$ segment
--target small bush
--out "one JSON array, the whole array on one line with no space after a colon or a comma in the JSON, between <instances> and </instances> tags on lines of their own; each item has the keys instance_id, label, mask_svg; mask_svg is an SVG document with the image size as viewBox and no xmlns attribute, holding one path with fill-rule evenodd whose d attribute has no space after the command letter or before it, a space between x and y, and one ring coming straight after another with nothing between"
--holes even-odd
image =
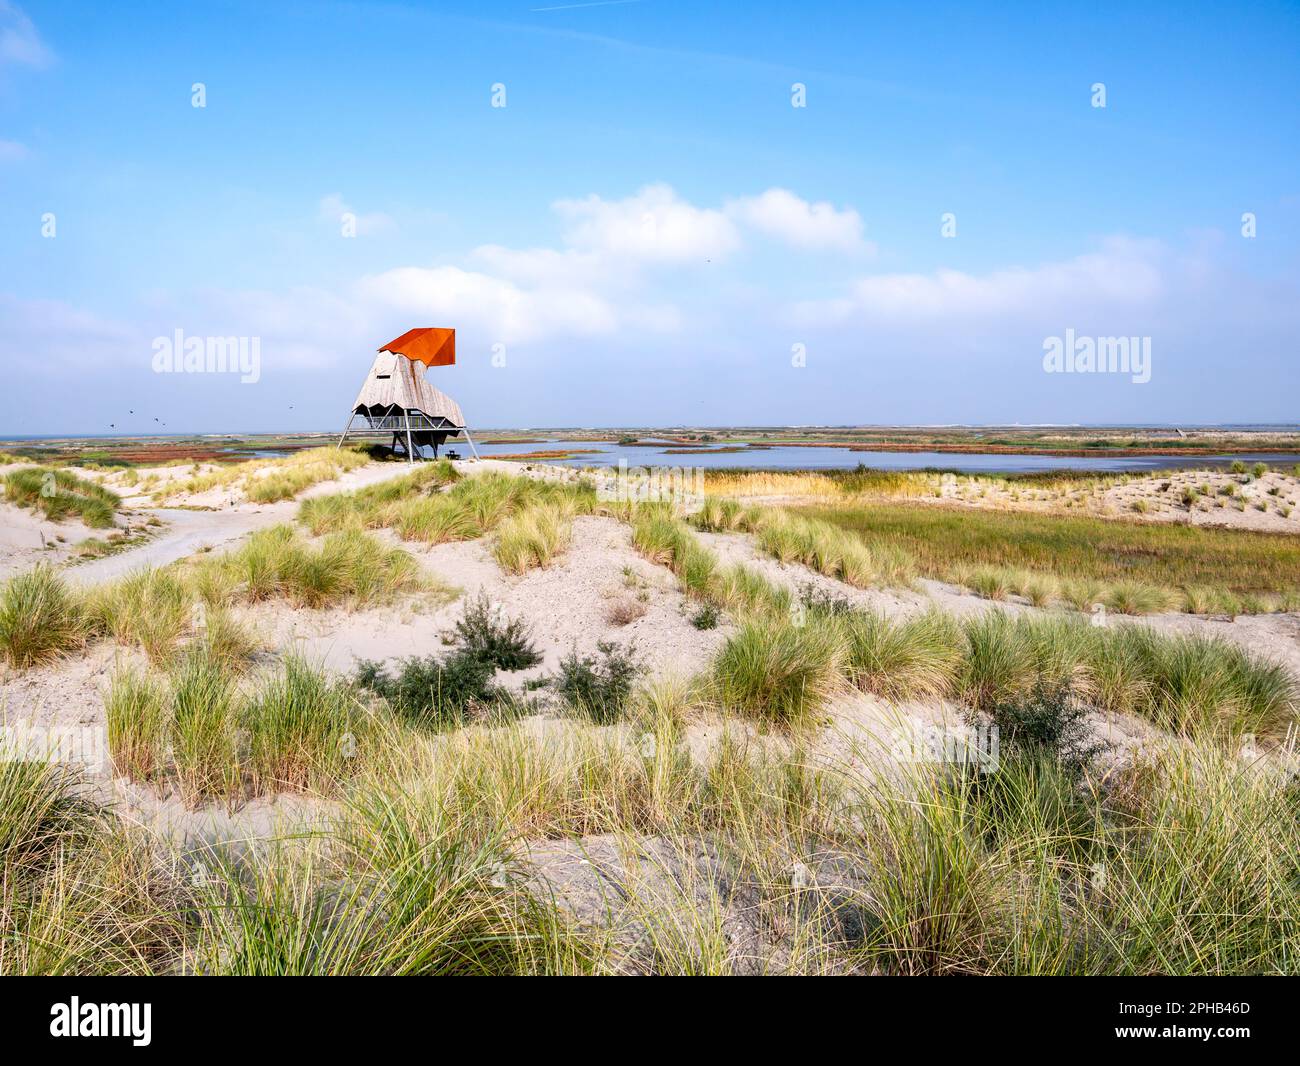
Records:
<instances>
[{"instance_id":1,"label":"small bush","mask_svg":"<svg viewBox=\"0 0 1300 1066\"><path fill-rule=\"evenodd\" d=\"M720 613L715 605L706 602L700 606L691 618L692 625L698 630L711 630L716 628L719 622Z\"/></svg>"},{"instance_id":2,"label":"small bush","mask_svg":"<svg viewBox=\"0 0 1300 1066\"><path fill-rule=\"evenodd\" d=\"M992 611L984 615L966 621L963 626L967 647L959 682L959 690L966 701L978 710L1011 700L1022 694L1032 680L1034 652L1028 629L1000 611Z\"/></svg>"},{"instance_id":3,"label":"small bush","mask_svg":"<svg viewBox=\"0 0 1300 1066\"><path fill-rule=\"evenodd\" d=\"M608 724L622 717L631 696L635 679L642 670L632 647L622 648L612 642L597 643L598 656L579 657L576 649L561 661L559 673L554 682L555 689L571 707L598 724Z\"/></svg>"},{"instance_id":4,"label":"small bush","mask_svg":"<svg viewBox=\"0 0 1300 1066\"><path fill-rule=\"evenodd\" d=\"M490 661L460 650L442 661L433 656L407 658L399 663L394 677L380 664L367 661L360 662L354 679L357 685L382 697L398 716L409 723L426 728L445 729L464 724L476 710L484 709L501 700L503 692L492 684L495 670Z\"/></svg>"},{"instance_id":5,"label":"small bush","mask_svg":"<svg viewBox=\"0 0 1300 1066\"><path fill-rule=\"evenodd\" d=\"M609 604L605 613L606 621L611 625L621 627L628 625L644 617L647 612L646 604L637 599L625 596L620 596Z\"/></svg>"},{"instance_id":6,"label":"small bush","mask_svg":"<svg viewBox=\"0 0 1300 1066\"><path fill-rule=\"evenodd\" d=\"M1039 678L1029 693L1009 699L996 701L987 707L984 713L998 731L1000 756L1050 754L1072 770L1079 771L1103 748L1094 738L1087 722L1087 706L1073 694L1070 685Z\"/></svg>"},{"instance_id":7,"label":"small bush","mask_svg":"<svg viewBox=\"0 0 1300 1066\"><path fill-rule=\"evenodd\" d=\"M498 609L493 607L486 594L482 593L473 601L467 603L462 619L456 623L455 631L457 642L464 653L488 664L494 669L513 671L524 669L540 662L542 657L531 640L531 635L525 623L519 619L505 620Z\"/></svg>"}]
</instances>

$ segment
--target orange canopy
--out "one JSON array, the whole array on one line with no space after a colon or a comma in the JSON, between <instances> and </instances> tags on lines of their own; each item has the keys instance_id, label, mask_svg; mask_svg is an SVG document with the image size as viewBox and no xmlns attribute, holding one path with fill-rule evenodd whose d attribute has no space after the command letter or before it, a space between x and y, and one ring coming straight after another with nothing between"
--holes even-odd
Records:
<instances>
[{"instance_id":1,"label":"orange canopy","mask_svg":"<svg viewBox=\"0 0 1300 1066\"><path fill-rule=\"evenodd\" d=\"M426 327L410 330L378 349L404 356L410 360L424 363L427 367L455 365L455 329Z\"/></svg>"}]
</instances>

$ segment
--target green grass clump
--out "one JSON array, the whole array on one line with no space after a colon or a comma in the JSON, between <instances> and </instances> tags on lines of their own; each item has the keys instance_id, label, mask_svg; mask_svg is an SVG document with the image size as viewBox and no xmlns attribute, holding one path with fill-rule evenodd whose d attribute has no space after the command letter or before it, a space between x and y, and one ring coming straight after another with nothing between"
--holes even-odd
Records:
<instances>
[{"instance_id":1,"label":"green grass clump","mask_svg":"<svg viewBox=\"0 0 1300 1066\"><path fill-rule=\"evenodd\" d=\"M690 549L693 539L688 528L667 509L656 506L644 506L635 513L632 534L634 547L651 562L677 570L680 561Z\"/></svg>"},{"instance_id":2,"label":"green grass clump","mask_svg":"<svg viewBox=\"0 0 1300 1066\"><path fill-rule=\"evenodd\" d=\"M1181 598L1173 591L1134 581L1121 581L1108 587L1103 601L1110 610L1122 614L1135 615L1155 613L1177 609L1181 604Z\"/></svg>"},{"instance_id":3,"label":"green grass clump","mask_svg":"<svg viewBox=\"0 0 1300 1066\"><path fill-rule=\"evenodd\" d=\"M724 707L772 725L795 727L809 722L826 701L841 687L845 674L846 648L838 627L818 624L797 625L793 620L776 616L747 620L727 642L714 660L712 674L719 701Z\"/></svg>"},{"instance_id":4,"label":"green grass clump","mask_svg":"<svg viewBox=\"0 0 1300 1066\"><path fill-rule=\"evenodd\" d=\"M47 566L42 565L10 578L0 588L0 653L8 664L19 669L47 662L84 644L88 630L81 601L68 587L63 577Z\"/></svg>"},{"instance_id":5,"label":"green grass clump","mask_svg":"<svg viewBox=\"0 0 1300 1066\"><path fill-rule=\"evenodd\" d=\"M446 493L392 504L379 520L386 525L392 525L403 538L435 543L450 540L474 539L492 531L512 515L535 508L544 508L538 516L547 516L552 526L559 526L561 517L590 513L596 506L595 491L589 484L569 485L493 473L460 480ZM565 539L554 529L552 539Z\"/></svg>"},{"instance_id":6,"label":"green grass clump","mask_svg":"<svg viewBox=\"0 0 1300 1066\"><path fill-rule=\"evenodd\" d=\"M710 598L721 608L734 614L756 612L788 613L792 599L788 590L775 585L757 572L740 564L717 570L710 587Z\"/></svg>"},{"instance_id":7,"label":"green grass clump","mask_svg":"<svg viewBox=\"0 0 1300 1066\"><path fill-rule=\"evenodd\" d=\"M116 494L94 482L62 469L28 467L6 473L3 478L6 499L21 506L38 509L53 522L71 516L77 516L90 528L110 528L122 501Z\"/></svg>"},{"instance_id":8,"label":"green grass clump","mask_svg":"<svg viewBox=\"0 0 1300 1066\"><path fill-rule=\"evenodd\" d=\"M255 532L238 551L201 562L192 580L227 589L249 603L282 596L298 607L319 608L340 605L357 608L379 605L428 586L417 561L404 550L387 547L361 529L349 528L328 534L316 546L297 536L291 526L283 525Z\"/></svg>"},{"instance_id":9,"label":"green grass clump","mask_svg":"<svg viewBox=\"0 0 1300 1066\"><path fill-rule=\"evenodd\" d=\"M818 572L858 587L869 587L876 584L902 585L910 583L912 564L904 553L895 548L883 553L874 552L858 537L830 523L775 510L766 517L759 529L757 540L759 548L784 563L799 562Z\"/></svg>"},{"instance_id":10,"label":"green grass clump","mask_svg":"<svg viewBox=\"0 0 1300 1066\"><path fill-rule=\"evenodd\" d=\"M651 562L668 566L679 579L686 596L734 614L784 612L790 609L791 599L789 591L773 584L757 572L739 564L723 568L712 551L703 546L685 523L675 518L668 509L657 505L644 505L634 514L632 536L634 547Z\"/></svg>"},{"instance_id":11,"label":"green grass clump","mask_svg":"<svg viewBox=\"0 0 1300 1066\"><path fill-rule=\"evenodd\" d=\"M985 598L998 601L1005 600L1012 591L1008 571L1002 568L983 567L974 570L964 577L963 583L971 589L975 594Z\"/></svg>"},{"instance_id":12,"label":"green grass clump","mask_svg":"<svg viewBox=\"0 0 1300 1066\"><path fill-rule=\"evenodd\" d=\"M213 490L230 488L243 493L245 498L253 502L269 503L292 498L305 489L322 481L330 480L370 462L370 456L364 448L326 446L301 450L280 458L256 460L222 466L207 473L200 473L196 463L194 476L169 482L152 494L159 503L175 495L198 494Z\"/></svg>"},{"instance_id":13,"label":"green grass clump","mask_svg":"<svg viewBox=\"0 0 1300 1066\"><path fill-rule=\"evenodd\" d=\"M383 525L387 507L402 500L435 494L442 487L453 483L459 478L449 461L441 460L435 463L418 465L410 474L386 480L357 491L316 496L302 502L298 511L298 520L315 536L348 528L377 528Z\"/></svg>"},{"instance_id":14,"label":"green grass clump","mask_svg":"<svg viewBox=\"0 0 1300 1066\"><path fill-rule=\"evenodd\" d=\"M760 508L752 506L744 506L735 500L713 496L706 496L700 510L692 516L691 523L698 529L709 532L740 532L749 533L756 532L763 521L765 512Z\"/></svg>"},{"instance_id":15,"label":"green grass clump","mask_svg":"<svg viewBox=\"0 0 1300 1066\"><path fill-rule=\"evenodd\" d=\"M711 630L716 628L720 619L720 613L715 605L711 603L704 603L691 615L691 624L698 630Z\"/></svg>"},{"instance_id":16,"label":"green grass clump","mask_svg":"<svg viewBox=\"0 0 1300 1066\"><path fill-rule=\"evenodd\" d=\"M951 618L936 611L895 622L877 613L852 611L841 618L847 653L847 676L855 686L889 700L941 699L952 695L962 657L962 632Z\"/></svg>"},{"instance_id":17,"label":"green grass clump","mask_svg":"<svg viewBox=\"0 0 1300 1066\"><path fill-rule=\"evenodd\" d=\"M77 793L75 776L62 764L46 760L7 757L0 760L0 867L7 876L31 877L56 859L62 850L76 843L84 843L87 835L95 828L93 806Z\"/></svg>"},{"instance_id":18,"label":"green grass clump","mask_svg":"<svg viewBox=\"0 0 1300 1066\"><path fill-rule=\"evenodd\" d=\"M287 657L283 672L263 683L258 692L241 708L240 717L248 736L248 768L252 792L262 795L288 791L324 793L334 786L357 763L358 749L369 721L347 687L331 680L299 656Z\"/></svg>"},{"instance_id":19,"label":"green grass clump","mask_svg":"<svg viewBox=\"0 0 1300 1066\"><path fill-rule=\"evenodd\" d=\"M149 674L128 669L114 673L105 701L105 709L108 749L115 773L136 781L152 781L165 769L167 736L170 725L170 693L159 679Z\"/></svg>"},{"instance_id":20,"label":"green grass clump","mask_svg":"<svg viewBox=\"0 0 1300 1066\"><path fill-rule=\"evenodd\" d=\"M235 796L240 791L242 774L238 754L238 703L232 676L221 662L207 655L203 644L194 644L179 660L173 672L170 735L175 779L182 797L193 805L213 799Z\"/></svg>"},{"instance_id":21,"label":"green grass clump","mask_svg":"<svg viewBox=\"0 0 1300 1066\"><path fill-rule=\"evenodd\" d=\"M213 874L197 901L198 929L195 939L195 966L200 972L233 975L470 976L590 971L580 935L570 933L557 911L511 883L521 876L500 832L477 832L472 822L455 818L423 792L410 797L375 786L352 795L331 834L331 849L301 847L288 842L239 862L229 850L212 856Z\"/></svg>"},{"instance_id":22,"label":"green grass clump","mask_svg":"<svg viewBox=\"0 0 1300 1066\"><path fill-rule=\"evenodd\" d=\"M1171 751L1155 763L1132 766L1110 794L1055 759L1027 752L1004 754L997 773L986 775L918 764L903 790L875 792L865 805L861 847L867 856L866 937L851 953L861 962L895 974L1144 974L1290 973L1300 927L1299 892L1288 856L1294 855L1300 831L1274 775L1242 773L1231 754Z\"/></svg>"},{"instance_id":23,"label":"green grass clump","mask_svg":"<svg viewBox=\"0 0 1300 1066\"><path fill-rule=\"evenodd\" d=\"M95 591L90 598L89 615L96 631L110 636L121 643L141 647L152 661L164 662L173 655L178 640L194 619L195 599L175 569L141 569Z\"/></svg>"},{"instance_id":24,"label":"green grass clump","mask_svg":"<svg viewBox=\"0 0 1300 1066\"><path fill-rule=\"evenodd\" d=\"M1101 637L1090 659L1097 670L1112 653L1119 660L1136 661L1141 681L1128 701L1134 710L1172 731L1194 736L1230 738L1246 734L1279 739L1293 726L1300 697L1295 680L1282 665L1251 656L1244 648L1225 639L1183 635L1161 637L1126 626Z\"/></svg>"},{"instance_id":25,"label":"green grass clump","mask_svg":"<svg viewBox=\"0 0 1300 1066\"><path fill-rule=\"evenodd\" d=\"M1068 618L1013 618L996 610L961 623L966 643L956 691L966 704L979 710L1025 697L1040 683L1070 686L1080 697L1101 708L1142 716L1173 732L1197 738L1220 739L1247 734L1280 739L1294 723L1300 697L1296 682L1282 665L1254 657L1238 645L1219 638L1161 634L1141 625L1128 625L1100 628Z\"/></svg>"},{"instance_id":26,"label":"green grass clump","mask_svg":"<svg viewBox=\"0 0 1300 1066\"><path fill-rule=\"evenodd\" d=\"M1034 683L1035 673L1033 631L1025 624L1000 611L991 611L966 621L962 625L966 646L958 682L958 690L964 702L977 709L982 709L1013 698L1027 690Z\"/></svg>"},{"instance_id":27,"label":"green grass clump","mask_svg":"<svg viewBox=\"0 0 1300 1066\"><path fill-rule=\"evenodd\" d=\"M410 475L355 492L305 501L298 517L315 534L344 529L391 527L404 539L430 543L475 539L488 533L517 513L541 507L553 525L574 515L591 513L597 505L595 490L589 482L558 483L494 473L459 480L451 464L443 462L418 469Z\"/></svg>"},{"instance_id":28,"label":"green grass clump","mask_svg":"<svg viewBox=\"0 0 1300 1066\"><path fill-rule=\"evenodd\" d=\"M572 529L572 520L565 508L554 504L542 504L527 508L501 522L493 549L494 556L506 572L521 574L534 567L546 567L569 545Z\"/></svg>"}]
</instances>

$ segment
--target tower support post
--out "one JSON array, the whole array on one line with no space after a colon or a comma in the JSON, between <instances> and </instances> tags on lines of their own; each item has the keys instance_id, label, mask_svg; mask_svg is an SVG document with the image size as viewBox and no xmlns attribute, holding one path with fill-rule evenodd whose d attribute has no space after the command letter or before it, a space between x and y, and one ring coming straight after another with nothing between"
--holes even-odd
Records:
<instances>
[{"instance_id":1,"label":"tower support post","mask_svg":"<svg viewBox=\"0 0 1300 1066\"><path fill-rule=\"evenodd\" d=\"M356 415L354 411L351 415L336 447L341 449L354 420L355 420Z\"/></svg>"},{"instance_id":2,"label":"tower support post","mask_svg":"<svg viewBox=\"0 0 1300 1066\"><path fill-rule=\"evenodd\" d=\"M467 427L462 427L472 452L476 460L480 459L469 431Z\"/></svg>"}]
</instances>

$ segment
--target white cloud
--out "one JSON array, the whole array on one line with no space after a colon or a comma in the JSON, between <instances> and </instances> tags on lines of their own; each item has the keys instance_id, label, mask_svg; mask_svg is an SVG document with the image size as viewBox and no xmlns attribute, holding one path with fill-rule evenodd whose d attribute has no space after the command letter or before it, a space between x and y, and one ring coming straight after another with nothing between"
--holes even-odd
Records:
<instances>
[{"instance_id":1,"label":"white cloud","mask_svg":"<svg viewBox=\"0 0 1300 1066\"><path fill-rule=\"evenodd\" d=\"M569 224L563 235L567 244L580 249L648 261L670 262L721 258L740 246L740 238L734 224L722 211L696 207L678 198L673 189L665 184L645 186L634 195L618 201L607 201L593 194L581 200L559 200L552 207Z\"/></svg>"},{"instance_id":2,"label":"white cloud","mask_svg":"<svg viewBox=\"0 0 1300 1066\"><path fill-rule=\"evenodd\" d=\"M96 411L107 425L137 396L177 412L172 425L275 428L289 409L330 421L379 343L415 325L457 326L464 366L445 382L458 399L498 425L587 421L690 421L1033 420L1280 420L1297 375L1289 344L1297 329L1296 283L1285 275L1265 282L1234 269L1219 247L1202 242L1173 247L1116 237L1085 253L1028 267L846 276L820 300L783 306L783 272L738 278L733 270L652 269L606 248L483 246L448 264L395 267L331 288L296 287L254 291L192 290L155 294L114 321L62 304L0 296L0 319L16 325L0 339L0 365L47 365L62 385L53 395L38 377L17 384L15 432L49 431L71 398L79 412ZM259 387L219 399L203 384L151 374L150 340L180 327L187 335L260 336L263 374ZM1154 377L1139 395L1124 382L1042 374L1042 341L1068 328L1104 335L1153 336ZM510 348L510 373L500 373L487 359L497 342ZM788 371L790 345L807 344L808 368ZM1243 376L1278 382L1275 390L1241 390Z\"/></svg>"},{"instance_id":3,"label":"white cloud","mask_svg":"<svg viewBox=\"0 0 1300 1066\"><path fill-rule=\"evenodd\" d=\"M861 277L851 284L848 296L797 305L797 317L807 320L860 314L877 319L908 319L944 316L994 316L1018 313L1058 312L1086 306L1106 305L1135 307L1158 300L1164 292L1164 252L1159 244L1112 237L1096 252L1031 268L1013 267L978 275L944 268L927 274L883 274Z\"/></svg>"},{"instance_id":4,"label":"white cloud","mask_svg":"<svg viewBox=\"0 0 1300 1066\"><path fill-rule=\"evenodd\" d=\"M319 216L321 220L341 229L346 221L345 216L350 216L357 236L368 236L391 229L395 221L388 215L381 212L362 214L357 212L345 202L340 194L334 193L321 198L319 202Z\"/></svg>"},{"instance_id":5,"label":"white cloud","mask_svg":"<svg viewBox=\"0 0 1300 1066\"><path fill-rule=\"evenodd\" d=\"M28 66L39 69L49 65L54 57L42 40L39 33L29 17L16 5L4 0L0 0L0 65L9 64Z\"/></svg>"},{"instance_id":6,"label":"white cloud","mask_svg":"<svg viewBox=\"0 0 1300 1066\"><path fill-rule=\"evenodd\" d=\"M772 187L760 195L731 201L727 206L727 214L749 226L801 248L855 251L874 251L874 245L862 240L863 222L858 212L850 207L839 211L828 201L812 203L785 189Z\"/></svg>"},{"instance_id":7,"label":"white cloud","mask_svg":"<svg viewBox=\"0 0 1300 1066\"><path fill-rule=\"evenodd\" d=\"M0 333L0 363L13 368L30 364L35 355L43 365L61 376L69 370L101 369L107 355L121 352L137 341L137 333L125 323L109 319L59 300L45 299L23 299L7 293L0 293L0 316L6 321L6 329Z\"/></svg>"},{"instance_id":8,"label":"white cloud","mask_svg":"<svg viewBox=\"0 0 1300 1066\"><path fill-rule=\"evenodd\" d=\"M430 268L402 267L363 279L356 287L356 296L365 304L412 316L422 323L454 322L507 344L532 341L557 335L586 336L611 332L618 326L619 315L609 303L592 293L574 288L539 286L526 289L506 280L452 266Z\"/></svg>"}]
</instances>

